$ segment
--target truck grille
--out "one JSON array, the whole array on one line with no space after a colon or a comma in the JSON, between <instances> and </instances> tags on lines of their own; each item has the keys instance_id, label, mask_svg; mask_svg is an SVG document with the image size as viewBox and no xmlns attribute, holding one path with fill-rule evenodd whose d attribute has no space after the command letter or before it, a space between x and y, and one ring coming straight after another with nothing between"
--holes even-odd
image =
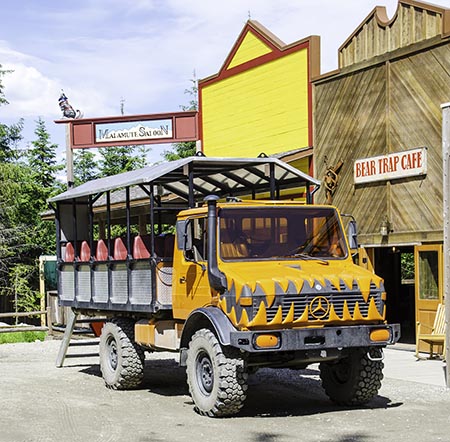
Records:
<instances>
[{"instance_id":1,"label":"truck grille","mask_svg":"<svg viewBox=\"0 0 450 442\"><path fill-rule=\"evenodd\" d=\"M318 296L326 298L331 305L333 305L335 313L341 318L343 317L344 307L345 300L351 315L353 315L357 302L361 315L365 317L369 314L369 305L371 298L374 298L375 304L379 313L383 314L383 302L381 298L381 290L372 282L368 302L365 301L356 283L350 289L342 282L339 291L335 286L327 287L328 291L318 292L309 291L305 293L295 294L284 294L276 295L274 303L271 307L266 307L267 319L268 322L272 320L278 311L280 305L282 306L283 320L290 310L293 303L294 307L294 320L300 318L304 312L310 305L313 300ZM259 308L261 302L265 302L265 297L254 296L253 301L253 311L255 315ZM316 319L309 312L308 319L312 321Z\"/></svg>"}]
</instances>

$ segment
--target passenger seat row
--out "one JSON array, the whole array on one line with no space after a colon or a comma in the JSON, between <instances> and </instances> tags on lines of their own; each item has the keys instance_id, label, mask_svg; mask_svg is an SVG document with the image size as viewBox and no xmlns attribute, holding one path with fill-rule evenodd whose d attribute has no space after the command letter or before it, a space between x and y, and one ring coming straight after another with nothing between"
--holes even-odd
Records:
<instances>
[{"instance_id":1,"label":"passenger seat row","mask_svg":"<svg viewBox=\"0 0 450 442\"><path fill-rule=\"evenodd\" d=\"M133 250L132 257L135 259L148 259L151 255L151 239L150 235L138 235L133 238ZM174 235L169 234L165 235L155 236L155 252L157 256L170 258L173 257L174 241ZM128 253L125 239L118 237L113 240L112 260L126 260ZM95 261L104 261L108 260L108 249L106 240L94 241L95 253L92 255ZM78 262L89 262L91 258L91 251L88 241L81 241L78 247ZM73 242L67 242L63 254L63 259L66 263L75 261L75 252Z\"/></svg>"}]
</instances>

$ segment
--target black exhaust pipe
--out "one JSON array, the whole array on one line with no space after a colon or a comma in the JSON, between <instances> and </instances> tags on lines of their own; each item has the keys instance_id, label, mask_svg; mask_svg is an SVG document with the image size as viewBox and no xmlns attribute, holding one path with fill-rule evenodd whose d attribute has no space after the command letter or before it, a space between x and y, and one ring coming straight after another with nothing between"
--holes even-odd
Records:
<instances>
[{"instance_id":1,"label":"black exhaust pipe","mask_svg":"<svg viewBox=\"0 0 450 442\"><path fill-rule=\"evenodd\" d=\"M210 286L219 293L224 293L227 289L227 283L225 275L218 269L217 254L217 201L219 197L215 195L209 195L204 200L208 206L208 236L207 249L208 271L208 277Z\"/></svg>"}]
</instances>

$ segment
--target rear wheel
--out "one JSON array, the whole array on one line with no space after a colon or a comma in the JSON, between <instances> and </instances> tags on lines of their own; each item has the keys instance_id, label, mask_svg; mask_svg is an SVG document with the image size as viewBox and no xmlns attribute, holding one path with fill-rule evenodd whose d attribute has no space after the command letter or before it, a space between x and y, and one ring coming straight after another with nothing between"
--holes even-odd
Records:
<instances>
[{"instance_id":1,"label":"rear wheel","mask_svg":"<svg viewBox=\"0 0 450 442\"><path fill-rule=\"evenodd\" d=\"M141 384L143 378L145 357L142 349L134 341L134 321L127 318L114 318L111 322L107 322L103 327L100 339L100 366L103 378L108 388L122 390L135 388Z\"/></svg>"},{"instance_id":2,"label":"rear wheel","mask_svg":"<svg viewBox=\"0 0 450 442\"><path fill-rule=\"evenodd\" d=\"M196 411L201 414L213 417L218 417L236 414L241 409L246 398L247 384L247 374L244 360L241 354L237 349L222 347L213 333L207 329L201 329L192 336L189 346L187 362L187 380L191 396L194 402Z\"/></svg>"},{"instance_id":3,"label":"rear wheel","mask_svg":"<svg viewBox=\"0 0 450 442\"><path fill-rule=\"evenodd\" d=\"M378 348L364 348L353 350L349 356L340 360L335 363L320 363L320 375L325 392L333 402L343 405L358 405L365 404L378 394L383 376L382 372L384 365L381 359L382 354L382 350Z\"/></svg>"}]
</instances>

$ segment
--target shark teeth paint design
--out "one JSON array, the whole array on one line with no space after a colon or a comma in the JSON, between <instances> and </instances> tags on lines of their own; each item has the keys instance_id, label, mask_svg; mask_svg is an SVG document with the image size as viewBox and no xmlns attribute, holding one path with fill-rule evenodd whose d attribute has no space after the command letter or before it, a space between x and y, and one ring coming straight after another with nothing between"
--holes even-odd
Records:
<instances>
[{"instance_id":1,"label":"shark teeth paint design","mask_svg":"<svg viewBox=\"0 0 450 442\"><path fill-rule=\"evenodd\" d=\"M289 326L308 325L344 322L349 321L379 321L384 319L385 300L383 296L384 288L381 282L378 287L375 282L369 279L361 281L345 279L339 279L336 284L325 278L303 280L292 280L281 278L273 279L269 289L267 281L263 284L256 282L253 291L249 284L240 284L233 280L228 280L228 290L221 296L220 306L234 324L242 328L249 328L259 326ZM323 316L319 318L312 311L312 304L318 297L326 307Z\"/></svg>"}]
</instances>

